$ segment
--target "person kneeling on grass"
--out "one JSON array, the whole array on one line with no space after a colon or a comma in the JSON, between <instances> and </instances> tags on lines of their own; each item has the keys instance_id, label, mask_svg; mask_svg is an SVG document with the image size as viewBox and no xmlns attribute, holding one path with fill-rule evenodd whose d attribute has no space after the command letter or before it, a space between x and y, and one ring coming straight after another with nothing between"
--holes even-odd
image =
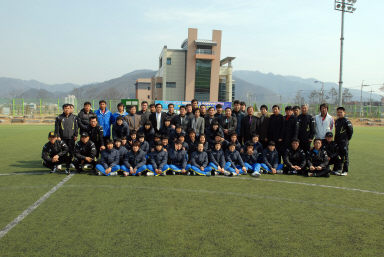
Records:
<instances>
[{"instance_id":1,"label":"person kneeling on grass","mask_svg":"<svg viewBox=\"0 0 384 257\"><path fill-rule=\"evenodd\" d=\"M317 177L329 177L330 175L329 176L330 171L328 163L329 163L327 154L325 150L321 148L322 146L322 139L318 138L314 140L314 145L313 149L309 152L307 163L309 168L308 175L310 177L314 176Z\"/></svg>"},{"instance_id":2,"label":"person kneeling on grass","mask_svg":"<svg viewBox=\"0 0 384 257\"><path fill-rule=\"evenodd\" d=\"M209 153L209 166L212 167L213 171L215 171L216 172L211 174L226 175L228 175L227 176L231 174L230 172L224 170L225 164L225 155L222 149L221 148L221 142L215 142L214 147Z\"/></svg>"},{"instance_id":3,"label":"person kneeling on grass","mask_svg":"<svg viewBox=\"0 0 384 257\"><path fill-rule=\"evenodd\" d=\"M246 149L242 156L242 158L244 162L244 164L248 171L252 171L251 176L258 177L260 176L260 171L261 165L259 162L258 164L259 154L255 149L254 151L254 146L252 142L248 142L246 145Z\"/></svg>"},{"instance_id":4,"label":"person kneeling on grass","mask_svg":"<svg viewBox=\"0 0 384 257\"><path fill-rule=\"evenodd\" d=\"M167 164L168 154L167 152L163 150L163 146L161 141L157 141L155 144L155 149L149 155L147 170L150 172L147 172L147 176L152 176L156 175L157 176L162 175L162 176L166 175L166 172L169 168Z\"/></svg>"},{"instance_id":5,"label":"person kneeling on grass","mask_svg":"<svg viewBox=\"0 0 384 257\"><path fill-rule=\"evenodd\" d=\"M299 139L293 139L291 143L291 147L287 148L283 156L284 166L283 170L285 174L302 174L304 175L303 171L305 170L306 164L306 156L305 152L301 149L299 147L299 143L300 143Z\"/></svg>"},{"instance_id":6,"label":"person kneeling on grass","mask_svg":"<svg viewBox=\"0 0 384 257\"><path fill-rule=\"evenodd\" d=\"M275 173L282 174L283 164L279 164L279 155L277 151L276 150L275 142L271 140L268 144L266 149L264 149L263 154L263 162L261 165L261 169L265 172L263 173L277 174Z\"/></svg>"},{"instance_id":7,"label":"person kneeling on grass","mask_svg":"<svg viewBox=\"0 0 384 257\"><path fill-rule=\"evenodd\" d=\"M174 144L174 147L170 149L168 153L169 161L169 167L170 171L174 174L187 174L187 171L192 167L188 164L187 166L187 157L188 159L187 152L183 149L182 144L181 140L176 140Z\"/></svg>"},{"instance_id":8,"label":"person kneeling on grass","mask_svg":"<svg viewBox=\"0 0 384 257\"><path fill-rule=\"evenodd\" d=\"M247 174L247 170L239 152L236 149L236 144L234 143L230 143L225 155L226 155L226 164L224 168L226 170L230 172L230 174L235 176L243 174Z\"/></svg>"},{"instance_id":9,"label":"person kneeling on grass","mask_svg":"<svg viewBox=\"0 0 384 257\"><path fill-rule=\"evenodd\" d=\"M342 164L342 160L339 154L340 152L338 145L336 143L333 139L333 134L332 132L328 132L325 134L325 138L326 139L322 140L322 149L326 151L328 158L329 162L328 164L331 169L330 165L334 165L331 174L336 175L341 174Z\"/></svg>"},{"instance_id":10,"label":"person kneeling on grass","mask_svg":"<svg viewBox=\"0 0 384 257\"><path fill-rule=\"evenodd\" d=\"M139 176L147 169L146 162L146 153L142 150L140 148L140 142L136 141L137 142L134 142L132 146L132 150L125 153L123 157L123 166L122 164L121 169L123 172L124 176L128 176L129 174L133 176Z\"/></svg>"},{"instance_id":11,"label":"person kneeling on grass","mask_svg":"<svg viewBox=\"0 0 384 257\"><path fill-rule=\"evenodd\" d=\"M77 142L75 146L74 153L74 158L73 163L75 167L78 172L86 171L90 171L94 169L95 165L95 159L97 151L96 148L95 144L91 141L89 140L89 136L87 132L82 132L81 135L80 141Z\"/></svg>"},{"instance_id":12,"label":"person kneeling on grass","mask_svg":"<svg viewBox=\"0 0 384 257\"><path fill-rule=\"evenodd\" d=\"M107 148L101 152L101 157L99 161L99 164L96 165L96 174L99 175L113 176L118 174L118 172L120 169L119 160L120 162L120 156L118 150L114 149L114 145L112 140L108 139L107 138L106 143Z\"/></svg>"},{"instance_id":13,"label":"person kneeling on grass","mask_svg":"<svg viewBox=\"0 0 384 257\"><path fill-rule=\"evenodd\" d=\"M209 161L207 152L204 152L204 144L202 143L198 143L197 146L197 151L193 152L191 158L191 173L196 173L197 175L206 176L210 176L212 168L208 165Z\"/></svg>"},{"instance_id":14,"label":"person kneeling on grass","mask_svg":"<svg viewBox=\"0 0 384 257\"><path fill-rule=\"evenodd\" d=\"M49 132L48 137L49 142L46 143L43 148L42 153L43 165L48 168L50 169L50 173L54 173L61 169L61 164L65 163L66 161L66 156L68 152L68 146L62 141L57 139L57 135L53 132Z\"/></svg>"}]
</instances>

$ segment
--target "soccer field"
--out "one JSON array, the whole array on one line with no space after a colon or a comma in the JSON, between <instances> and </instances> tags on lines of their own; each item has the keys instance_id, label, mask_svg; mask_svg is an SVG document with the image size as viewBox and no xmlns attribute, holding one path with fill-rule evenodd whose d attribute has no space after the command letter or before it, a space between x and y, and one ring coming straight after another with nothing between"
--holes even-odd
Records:
<instances>
[{"instance_id":1,"label":"soccer field","mask_svg":"<svg viewBox=\"0 0 384 257\"><path fill-rule=\"evenodd\" d=\"M41 149L52 126L19 126L1 125L0 130L1 153L0 162L0 229L4 228L26 210L25 217L0 238L0 256L384 256L384 128L356 127L350 146L350 174L346 177L333 176L324 178L278 175L263 175L257 179L249 176L235 177L198 177L176 176L154 177L104 177L81 174L67 176L62 174L48 174L41 164ZM64 183L31 212L27 209L64 179Z\"/></svg>"}]
</instances>

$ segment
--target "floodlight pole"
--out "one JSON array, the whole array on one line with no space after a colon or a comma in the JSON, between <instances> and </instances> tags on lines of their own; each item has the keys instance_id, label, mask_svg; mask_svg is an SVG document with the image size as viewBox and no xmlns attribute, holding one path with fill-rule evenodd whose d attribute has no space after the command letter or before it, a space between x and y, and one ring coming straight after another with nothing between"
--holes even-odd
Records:
<instances>
[{"instance_id":1,"label":"floodlight pole","mask_svg":"<svg viewBox=\"0 0 384 257\"><path fill-rule=\"evenodd\" d=\"M343 0L342 3L342 7L341 14L342 12L341 19L341 28L340 47L340 59L339 78L339 94L338 105L341 106L342 106L342 87L343 83L342 79L343 71L343 54L344 36L344 22L345 4L345 0Z\"/></svg>"}]
</instances>

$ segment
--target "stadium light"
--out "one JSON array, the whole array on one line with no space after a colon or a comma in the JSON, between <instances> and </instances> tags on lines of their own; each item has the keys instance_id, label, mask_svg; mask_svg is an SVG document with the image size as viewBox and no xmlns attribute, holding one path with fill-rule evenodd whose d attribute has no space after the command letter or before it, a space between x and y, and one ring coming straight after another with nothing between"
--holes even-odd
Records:
<instances>
[{"instance_id":1,"label":"stadium light","mask_svg":"<svg viewBox=\"0 0 384 257\"><path fill-rule=\"evenodd\" d=\"M342 15L341 16L341 27L340 48L340 58L339 79L339 97L338 102L339 106L342 106L342 88L343 82L342 78L343 72L343 52L344 32L344 14L345 12L352 13L357 9L353 6L356 2L356 0L335 0L335 4L334 9L338 11L341 11Z\"/></svg>"}]
</instances>

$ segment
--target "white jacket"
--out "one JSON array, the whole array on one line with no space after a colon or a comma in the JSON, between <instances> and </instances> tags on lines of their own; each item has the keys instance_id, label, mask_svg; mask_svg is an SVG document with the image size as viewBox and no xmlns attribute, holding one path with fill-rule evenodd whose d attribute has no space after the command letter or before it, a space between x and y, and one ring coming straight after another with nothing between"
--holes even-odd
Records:
<instances>
[{"instance_id":1,"label":"white jacket","mask_svg":"<svg viewBox=\"0 0 384 257\"><path fill-rule=\"evenodd\" d=\"M324 139L327 132L332 132L334 125L334 120L332 116L327 113L326 117L323 120L323 117L319 114L315 116L315 138L317 138Z\"/></svg>"}]
</instances>

